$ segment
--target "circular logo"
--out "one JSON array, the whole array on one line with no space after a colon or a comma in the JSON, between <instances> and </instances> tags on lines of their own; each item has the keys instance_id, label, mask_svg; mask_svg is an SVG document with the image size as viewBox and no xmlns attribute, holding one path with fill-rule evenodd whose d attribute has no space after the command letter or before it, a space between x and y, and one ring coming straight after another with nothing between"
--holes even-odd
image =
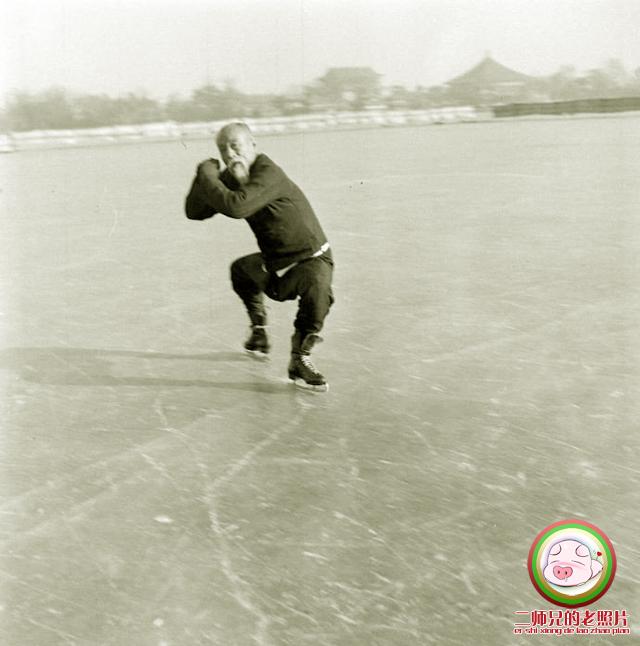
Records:
<instances>
[{"instance_id":1,"label":"circular logo","mask_svg":"<svg viewBox=\"0 0 640 646\"><path fill-rule=\"evenodd\" d=\"M595 525L579 520L565 520L550 525L539 533L531 546L528 557L528 571L532 583L541 596L556 605L572 608L588 605L603 596L612 584L617 566L615 552L609 538Z\"/></svg>"}]
</instances>

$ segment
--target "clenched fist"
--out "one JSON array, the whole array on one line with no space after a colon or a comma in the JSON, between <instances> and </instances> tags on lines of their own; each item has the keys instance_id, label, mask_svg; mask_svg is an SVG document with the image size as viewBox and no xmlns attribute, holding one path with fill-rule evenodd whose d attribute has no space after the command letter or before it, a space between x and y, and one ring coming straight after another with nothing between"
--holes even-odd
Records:
<instances>
[{"instance_id":1,"label":"clenched fist","mask_svg":"<svg viewBox=\"0 0 640 646\"><path fill-rule=\"evenodd\" d=\"M197 176L199 181L206 179L213 180L217 179L220 171L220 162L216 159L210 158L200 163L197 168Z\"/></svg>"}]
</instances>

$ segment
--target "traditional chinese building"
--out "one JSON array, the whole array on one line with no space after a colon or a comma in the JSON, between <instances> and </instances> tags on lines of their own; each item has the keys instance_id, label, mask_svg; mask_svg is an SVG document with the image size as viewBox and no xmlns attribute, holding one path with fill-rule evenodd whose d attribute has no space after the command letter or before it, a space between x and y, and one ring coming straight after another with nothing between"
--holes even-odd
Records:
<instances>
[{"instance_id":1,"label":"traditional chinese building","mask_svg":"<svg viewBox=\"0 0 640 646\"><path fill-rule=\"evenodd\" d=\"M527 91L527 87L536 79L532 77L509 68L496 61L488 53L482 61L466 72L448 81L446 85L449 95L458 98L464 102L468 102L476 104L489 104L512 101L523 98Z\"/></svg>"}]
</instances>

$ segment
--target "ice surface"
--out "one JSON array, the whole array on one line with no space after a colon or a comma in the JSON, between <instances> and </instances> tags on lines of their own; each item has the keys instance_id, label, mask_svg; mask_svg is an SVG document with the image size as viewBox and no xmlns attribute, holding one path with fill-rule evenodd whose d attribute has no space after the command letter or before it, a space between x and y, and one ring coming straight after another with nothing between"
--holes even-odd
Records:
<instances>
[{"instance_id":1,"label":"ice surface","mask_svg":"<svg viewBox=\"0 0 640 646\"><path fill-rule=\"evenodd\" d=\"M299 392L285 381L294 304L270 304L274 352L269 363L254 362L240 351L248 326L228 280L228 263L256 247L246 224L219 216L202 223L186 221L181 205L197 162L215 152L210 141L23 153L1 157L3 214L0 376L2 387L2 568L1 643L13 646L88 644L147 646L238 645L405 646L409 644L514 645L515 611L549 607L529 583L525 558L538 531L558 519L581 518L596 524L611 537L619 558L616 582L595 608L627 608L637 635L612 639L615 644L638 640L640 528L638 448L639 390L640 131L638 118L507 122L333 133L264 139L261 146L299 182L315 206L334 249L336 302L314 360L332 384L329 394Z\"/></svg>"}]
</instances>

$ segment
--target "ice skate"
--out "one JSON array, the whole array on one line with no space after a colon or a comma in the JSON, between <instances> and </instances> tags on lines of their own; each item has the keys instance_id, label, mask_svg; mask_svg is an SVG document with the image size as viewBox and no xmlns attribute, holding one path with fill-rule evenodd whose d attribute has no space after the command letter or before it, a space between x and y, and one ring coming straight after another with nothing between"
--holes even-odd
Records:
<instances>
[{"instance_id":1,"label":"ice skate","mask_svg":"<svg viewBox=\"0 0 640 646\"><path fill-rule=\"evenodd\" d=\"M323 375L316 369L311 360L310 355L311 348L318 342L322 340L319 336L313 334L306 336L301 342L301 334L297 331L292 338L292 348L291 359L288 368L288 373L289 379L299 387L319 392L328 392L329 386Z\"/></svg>"},{"instance_id":2,"label":"ice skate","mask_svg":"<svg viewBox=\"0 0 640 646\"><path fill-rule=\"evenodd\" d=\"M244 344L244 348L250 356L260 359L266 359L270 350L270 345L266 330L266 326L262 325L251 325L251 335Z\"/></svg>"}]
</instances>

